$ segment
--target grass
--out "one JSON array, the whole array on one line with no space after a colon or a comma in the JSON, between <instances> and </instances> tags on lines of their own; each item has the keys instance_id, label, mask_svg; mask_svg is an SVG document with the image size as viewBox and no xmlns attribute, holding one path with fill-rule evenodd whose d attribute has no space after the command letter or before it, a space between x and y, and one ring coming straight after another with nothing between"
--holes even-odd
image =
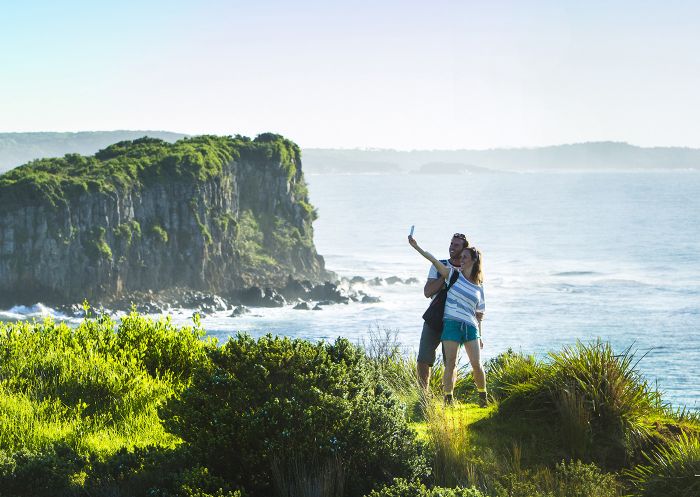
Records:
<instances>
[{"instance_id":1,"label":"grass","mask_svg":"<svg viewBox=\"0 0 700 497\"><path fill-rule=\"evenodd\" d=\"M550 354L549 361L539 362L532 357L508 351L486 363L488 389L496 402L489 409L480 409L473 402L475 398L470 375L462 368L456 391L462 402L451 408L442 407L441 364L434 368L428 394L421 398L410 381L403 380L402 397L423 399L418 408L411 409L414 430L419 438L427 443L433 458L433 483L442 486L476 486L487 495L532 496L617 496L629 491L631 495L660 495L661 482L674 472L683 492L668 495L695 495L686 488L696 489L686 477L690 473L699 474L697 452L700 429L697 413L685 410L671 410L637 370L638 360L629 348L617 354L609 345L598 341L587 344L580 343ZM413 373L413 361L404 359L403 372ZM684 433L687 438L679 439L678 433ZM623 468L637 468L619 473Z\"/></svg>"},{"instance_id":2,"label":"grass","mask_svg":"<svg viewBox=\"0 0 700 497\"><path fill-rule=\"evenodd\" d=\"M645 454L646 463L638 465L626 472L640 497L649 497L661 495L665 497L695 497L700 495L700 439L697 435L692 436L682 433L678 438L676 443L665 445Z\"/></svg>"},{"instance_id":3,"label":"grass","mask_svg":"<svg viewBox=\"0 0 700 497\"><path fill-rule=\"evenodd\" d=\"M194 328L175 329L167 320L154 322L133 314L124 319L119 326L108 318L86 320L75 329L48 319L41 323L0 323L0 451L12 453L22 449L40 449L56 443L66 443L79 453L100 456L111 454L122 448L153 446L174 447L179 440L164 429L158 415L159 406L183 387L192 371L191 364L205 360L204 348L211 346L211 342L200 342L201 330ZM149 343L154 347L150 350L142 348Z\"/></svg>"}]
</instances>

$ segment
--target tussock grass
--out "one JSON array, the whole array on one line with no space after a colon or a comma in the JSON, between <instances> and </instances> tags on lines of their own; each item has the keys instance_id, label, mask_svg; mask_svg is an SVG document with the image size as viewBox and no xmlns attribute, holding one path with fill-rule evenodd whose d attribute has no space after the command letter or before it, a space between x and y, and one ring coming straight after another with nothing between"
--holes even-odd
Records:
<instances>
[{"instance_id":1,"label":"tussock grass","mask_svg":"<svg viewBox=\"0 0 700 497\"><path fill-rule=\"evenodd\" d=\"M455 407L444 406L431 399L426 399L425 411L426 415L428 440L433 452L433 477L436 484L440 486L469 486L473 471L469 456L471 451L468 417L468 411Z\"/></svg>"},{"instance_id":2,"label":"tussock grass","mask_svg":"<svg viewBox=\"0 0 700 497\"><path fill-rule=\"evenodd\" d=\"M362 340L359 345L364 351L366 356L379 378L389 386L396 395L407 403L417 402L419 394L419 388L416 373L416 365L415 358L407 353L398 340L398 330L386 328L376 325L368 327L368 335L366 340Z\"/></svg>"},{"instance_id":3,"label":"tussock grass","mask_svg":"<svg viewBox=\"0 0 700 497\"><path fill-rule=\"evenodd\" d=\"M528 416L541 419L554 419L564 447L571 457L591 458L606 466L615 467L623 466L633 452L643 445L651 431L646 418L662 409L658 393L652 389L636 368L638 361L630 348L617 355L609 344L597 341L590 344L578 343L559 352L550 353L550 363L531 371L535 373L523 382L504 388L506 394L501 403L499 411L504 416Z\"/></svg>"},{"instance_id":4,"label":"tussock grass","mask_svg":"<svg viewBox=\"0 0 700 497\"><path fill-rule=\"evenodd\" d=\"M645 453L646 464L641 464L626 472L633 484L636 491L635 495L641 497L654 497L663 495L665 497L695 497L700 495L700 438L682 433L675 443L660 447L649 453Z\"/></svg>"}]
</instances>

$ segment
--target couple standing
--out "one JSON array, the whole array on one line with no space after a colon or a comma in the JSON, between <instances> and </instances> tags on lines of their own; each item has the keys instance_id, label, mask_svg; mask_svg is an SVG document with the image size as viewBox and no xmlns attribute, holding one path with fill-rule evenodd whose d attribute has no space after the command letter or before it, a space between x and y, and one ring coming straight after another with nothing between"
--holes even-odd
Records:
<instances>
[{"instance_id":1,"label":"couple standing","mask_svg":"<svg viewBox=\"0 0 700 497\"><path fill-rule=\"evenodd\" d=\"M437 347L442 342L444 367L443 384L446 404L453 404L453 392L456 379L456 366L459 347L463 345L470 361L479 396L479 405L485 408L487 401L485 374L481 361L480 352L483 347L481 336L481 324L485 308L483 286L482 254L476 248L470 247L465 235L460 233L454 233L449 248L450 260L438 260L431 254L423 250L412 236L408 236L409 244L433 264L430 270L424 289L425 296L431 298L443 288L447 287L447 293L442 330L434 330L424 323L417 360L417 371L420 384L423 388L427 387L431 368L435 360Z\"/></svg>"}]
</instances>

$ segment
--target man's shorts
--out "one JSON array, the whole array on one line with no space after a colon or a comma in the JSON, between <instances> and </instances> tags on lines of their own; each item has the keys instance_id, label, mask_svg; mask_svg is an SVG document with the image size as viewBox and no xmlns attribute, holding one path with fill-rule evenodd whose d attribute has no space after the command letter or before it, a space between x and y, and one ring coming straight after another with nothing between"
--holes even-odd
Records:
<instances>
[{"instance_id":1,"label":"man's shorts","mask_svg":"<svg viewBox=\"0 0 700 497\"><path fill-rule=\"evenodd\" d=\"M417 362L423 363L431 366L434 364L436 357L436 350L441 342L441 334L433 330L424 322L420 340L419 351L418 350Z\"/></svg>"},{"instance_id":2,"label":"man's shorts","mask_svg":"<svg viewBox=\"0 0 700 497\"><path fill-rule=\"evenodd\" d=\"M471 325L463 322L445 318L442 335L442 340L456 341L462 344L466 342L474 340L480 337L478 329Z\"/></svg>"}]
</instances>

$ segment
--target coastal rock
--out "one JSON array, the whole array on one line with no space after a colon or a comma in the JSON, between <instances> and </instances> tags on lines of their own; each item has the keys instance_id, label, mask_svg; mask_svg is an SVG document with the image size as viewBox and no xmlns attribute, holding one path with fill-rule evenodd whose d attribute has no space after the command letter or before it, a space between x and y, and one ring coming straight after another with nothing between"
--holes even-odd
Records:
<instances>
[{"instance_id":1,"label":"coastal rock","mask_svg":"<svg viewBox=\"0 0 700 497\"><path fill-rule=\"evenodd\" d=\"M404 281L400 278L396 276L393 276L386 278L385 281L387 284L392 285L400 283L404 283Z\"/></svg>"},{"instance_id":2,"label":"coastal rock","mask_svg":"<svg viewBox=\"0 0 700 497\"><path fill-rule=\"evenodd\" d=\"M311 290L310 297L315 300L325 300L337 303L347 303L347 298L338 287L337 283L328 282L322 283L324 284L314 286Z\"/></svg>"},{"instance_id":3,"label":"coastal rock","mask_svg":"<svg viewBox=\"0 0 700 497\"><path fill-rule=\"evenodd\" d=\"M226 300L217 295L206 292L202 292L188 291L179 302L179 307L192 308L197 309L208 314L227 310L231 307Z\"/></svg>"},{"instance_id":4,"label":"coastal rock","mask_svg":"<svg viewBox=\"0 0 700 497\"><path fill-rule=\"evenodd\" d=\"M82 305L78 304L64 304L56 307L56 312L65 316L72 318L81 318L85 317L85 311Z\"/></svg>"},{"instance_id":5,"label":"coastal rock","mask_svg":"<svg viewBox=\"0 0 700 497\"><path fill-rule=\"evenodd\" d=\"M293 307L293 309L298 310L310 310L310 307L308 303L306 302L301 302L299 303Z\"/></svg>"},{"instance_id":6,"label":"coastal rock","mask_svg":"<svg viewBox=\"0 0 700 497\"><path fill-rule=\"evenodd\" d=\"M283 297L273 289L269 287L262 289L258 287L251 287L240 293L240 300L243 304L255 307L282 307L287 303Z\"/></svg>"},{"instance_id":7,"label":"coastal rock","mask_svg":"<svg viewBox=\"0 0 700 497\"><path fill-rule=\"evenodd\" d=\"M250 311L247 307L240 305L234 308L232 313L228 316L231 317L238 317L245 314L249 313Z\"/></svg>"},{"instance_id":8,"label":"coastal rock","mask_svg":"<svg viewBox=\"0 0 700 497\"><path fill-rule=\"evenodd\" d=\"M361 303L365 304L374 303L378 303L381 301L379 297L367 295L364 295L361 300Z\"/></svg>"},{"instance_id":9,"label":"coastal rock","mask_svg":"<svg viewBox=\"0 0 700 497\"><path fill-rule=\"evenodd\" d=\"M313 283L307 280L301 281L295 279L290 276L287 281L286 285L280 290L280 293L285 299L290 300L296 299L309 300L311 293L311 288L313 288Z\"/></svg>"}]
</instances>

